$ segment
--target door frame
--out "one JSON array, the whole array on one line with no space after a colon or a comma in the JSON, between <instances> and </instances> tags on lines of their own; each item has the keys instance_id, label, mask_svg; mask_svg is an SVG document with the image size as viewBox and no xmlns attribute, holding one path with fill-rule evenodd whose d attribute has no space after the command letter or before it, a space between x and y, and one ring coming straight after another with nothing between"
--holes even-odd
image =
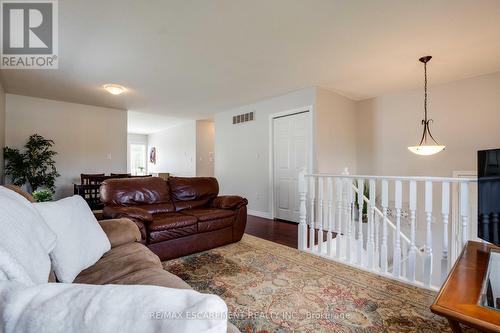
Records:
<instances>
[{"instance_id":1,"label":"door frame","mask_svg":"<svg viewBox=\"0 0 500 333\"><path fill-rule=\"evenodd\" d=\"M275 199L274 166L275 165L274 158L274 125L273 123L274 119L299 113L309 112L309 126L310 135L308 164L306 172L310 173L314 170L316 162L314 158L315 154L315 139L314 135L315 129L315 115L313 105L287 110L270 114L269 117L269 169L270 189L269 194L271 219L274 219L276 210L275 207L276 204Z\"/></svg>"}]
</instances>

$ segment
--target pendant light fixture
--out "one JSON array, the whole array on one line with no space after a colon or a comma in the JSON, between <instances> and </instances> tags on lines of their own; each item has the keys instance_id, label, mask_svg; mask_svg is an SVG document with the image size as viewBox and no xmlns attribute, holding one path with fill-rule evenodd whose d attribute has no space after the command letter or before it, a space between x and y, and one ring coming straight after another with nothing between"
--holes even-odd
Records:
<instances>
[{"instance_id":1,"label":"pendant light fixture","mask_svg":"<svg viewBox=\"0 0 500 333\"><path fill-rule=\"evenodd\" d=\"M422 121L423 128L423 132L422 137L418 146L411 146L407 148L414 153L420 155L433 155L445 149L445 145L440 145L434 138L431 133L430 129L430 125L433 121L432 119L428 119L427 102L427 63L431 60L432 56L424 56L418 60L424 64L424 78L425 76L424 85L424 118Z\"/></svg>"}]
</instances>

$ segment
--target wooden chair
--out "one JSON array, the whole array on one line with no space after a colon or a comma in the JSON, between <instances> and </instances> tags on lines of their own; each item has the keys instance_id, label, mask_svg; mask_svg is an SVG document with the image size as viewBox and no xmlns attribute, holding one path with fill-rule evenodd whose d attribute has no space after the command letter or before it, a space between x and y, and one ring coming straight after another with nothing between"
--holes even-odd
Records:
<instances>
[{"instance_id":1,"label":"wooden chair","mask_svg":"<svg viewBox=\"0 0 500 333\"><path fill-rule=\"evenodd\" d=\"M81 185L74 185L74 193L78 195L82 196L89 205L92 210L99 210L103 208L103 206L100 200L100 186L103 181L107 178L104 173L100 173L96 174L81 174Z\"/></svg>"},{"instance_id":2,"label":"wooden chair","mask_svg":"<svg viewBox=\"0 0 500 333\"><path fill-rule=\"evenodd\" d=\"M104 177L106 175L103 173L99 173L97 174L81 174L80 179L81 177L81 185L91 185L93 181L96 181L96 178L100 177Z\"/></svg>"}]
</instances>

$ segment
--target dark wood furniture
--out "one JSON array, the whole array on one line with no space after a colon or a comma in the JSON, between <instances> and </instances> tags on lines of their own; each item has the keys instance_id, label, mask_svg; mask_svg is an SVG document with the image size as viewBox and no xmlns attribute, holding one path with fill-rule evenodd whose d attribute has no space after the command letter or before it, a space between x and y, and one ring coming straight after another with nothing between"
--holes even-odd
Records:
<instances>
[{"instance_id":1,"label":"dark wood furniture","mask_svg":"<svg viewBox=\"0 0 500 333\"><path fill-rule=\"evenodd\" d=\"M461 323L484 332L500 332L500 312L492 309L489 309L478 304L484 277L486 273L489 257L489 249L498 247L479 242L469 241L449 274L434 303L431 307L431 311L448 319L453 332L461 332L460 322Z\"/></svg>"},{"instance_id":2,"label":"dark wood furniture","mask_svg":"<svg viewBox=\"0 0 500 333\"><path fill-rule=\"evenodd\" d=\"M103 182L108 179L123 178L147 177L151 177L151 175L138 176L134 176L130 174L119 174L111 173L108 177L103 173L96 174L81 174L81 184L74 184L74 194L82 196L89 205L92 210L100 210L104 207L100 199L100 187Z\"/></svg>"}]
</instances>

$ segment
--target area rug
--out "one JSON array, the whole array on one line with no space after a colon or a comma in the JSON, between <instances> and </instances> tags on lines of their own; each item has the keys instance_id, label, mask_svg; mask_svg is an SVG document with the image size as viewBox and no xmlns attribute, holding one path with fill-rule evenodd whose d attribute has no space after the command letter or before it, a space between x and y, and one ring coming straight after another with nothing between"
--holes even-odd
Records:
<instances>
[{"instance_id":1,"label":"area rug","mask_svg":"<svg viewBox=\"0 0 500 333\"><path fill-rule=\"evenodd\" d=\"M401 283L321 258L284 246L245 234L240 242L200 253L164 262L164 268L182 278L197 291L219 295L227 303L230 313L230 319L243 333L295 332L450 332L446 321L430 312L429 307L437 295L433 292Z\"/></svg>"}]
</instances>

